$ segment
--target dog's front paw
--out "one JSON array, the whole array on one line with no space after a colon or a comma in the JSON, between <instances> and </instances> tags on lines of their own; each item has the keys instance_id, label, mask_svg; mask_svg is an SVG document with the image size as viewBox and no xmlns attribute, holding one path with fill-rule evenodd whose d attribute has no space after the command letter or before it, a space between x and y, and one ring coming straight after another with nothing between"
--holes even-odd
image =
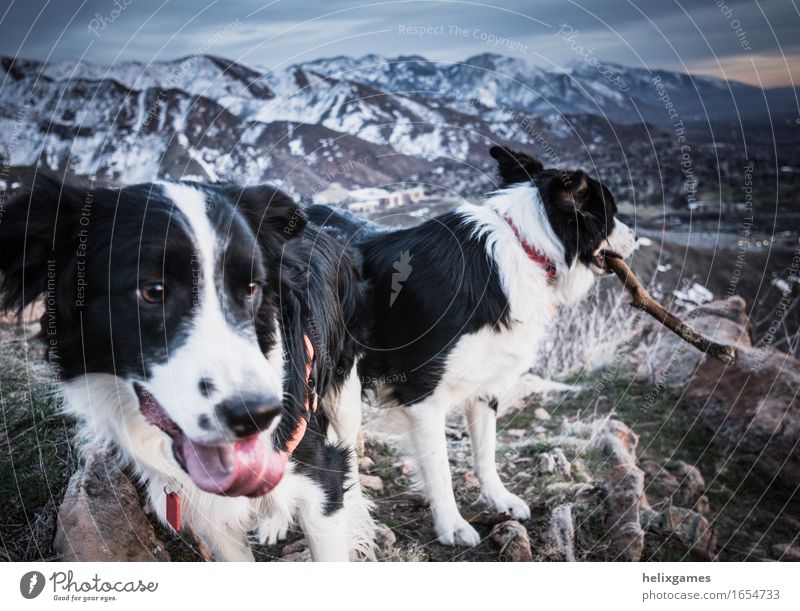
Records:
<instances>
[{"instance_id":1,"label":"dog's front paw","mask_svg":"<svg viewBox=\"0 0 800 611\"><path fill-rule=\"evenodd\" d=\"M474 547L480 543L481 538L478 532L465 520L459 516L457 520L449 521L445 523L437 523L435 528L438 540L441 544L451 546L456 545Z\"/></svg>"},{"instance_id":2,"label":"dog's front paw","mask_svg":"<svg viewBox=\"0 0 800 611\"><path fill-rule=\"evenodd\" d=\"M523 499L505 490L503 493L493 497L484 499L499 513L509 515L513 518L519 520L528 520L531 516L531 511L527 503Z\"/></svg>"},{"instance_id":3,"label":"dog's front paw","mask_svg":"<svg viewBox=\"0 0 800 611\"><path fill-rule=\"evenodd\" d=\"M281 541L285 540L287 536L290 524L288 520L277 518L272 520L266 520L259 525L258 534L258 539L261 544L274 545Z\"/></svg>"}]
</instances>

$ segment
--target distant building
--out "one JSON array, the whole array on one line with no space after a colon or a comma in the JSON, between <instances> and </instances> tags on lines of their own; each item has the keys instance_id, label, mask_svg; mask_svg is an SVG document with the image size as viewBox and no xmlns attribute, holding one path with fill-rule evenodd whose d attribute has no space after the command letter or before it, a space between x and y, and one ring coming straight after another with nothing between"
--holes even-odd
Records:
<instances>
[{"instance_id":1,"label":"distant building","mask_svg":"<svg viewBox=\"0 0 800 611\"><path fill-rule=\"evenodd\" d=\"M390 191L380 188L370 187L350 191L347 200L347 208L353 212L360 213L368 213L383 209L391 209L410 204L415 204L425 199L425 193L423 187L414 187L397 191Z\"/></svg>"},{"instance_id":2,"label":"distant building","mask_svg":"<svg viewBox=\"0 0 800 611\"><path fill-rule=\"evenodd\" d=\"M312 196L312 200L314 204L326 205L337 204L344 201L349 195L349 191L337 182L333 182L323 190L313 194Z\"/></svg>"},{"instance_id":3,"label":"distant building","mask_svg":"<svg viewBox=\"0 0 800 611\"><path fill-rule=\"evenodd\" d=\"M425 199L426 195L423 187L417 186L405 190L404 192L407 199L409 203L418 203Z\"/></svg>"},{"instance_id":4,"label":"distant building","mask_svg":"<svg viewBox=\"0 0 800 611\"><path fill-rule=\"evenodd\" d=\"M347 208L352 212L362 214L369 214L378 211L380 208L380 203L376 200L370 200L366 201L361 201L351 202L347 204Z\"/></svg>"}]
</instances>

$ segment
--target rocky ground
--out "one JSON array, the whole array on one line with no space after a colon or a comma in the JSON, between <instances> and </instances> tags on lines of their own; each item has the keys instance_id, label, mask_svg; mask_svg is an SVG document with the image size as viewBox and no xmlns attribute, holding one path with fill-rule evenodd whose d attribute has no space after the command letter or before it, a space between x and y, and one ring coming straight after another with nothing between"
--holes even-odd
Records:
<instances>
[{"instance_id":1,"label":"rocky ground","mask_svg":"<svg viewBox=\"0 0 800 611\"><path fill-rule=\"evenodd\" d=\"M642 329L635 346L625 346L602 368L570 377L559 391L533 395L506 407L499 421L498 458L502 479L532 507L532 520L522 524L486 510L478 498L478 482L471 470L464 417L454 412L447 431L456 496L463 513L484 537L473 549L443 547L436 543L428 508L413 488L413 465L403 451L403 440L383 411L369 409L360 465L362 484L375 502L380 529L378 558L385 561L800 560L800 502L798 498L800 417L795 395L800 385L800 362L768 348L752 348L743 301L705 305L690 316L699 328L739 347L738 365L725 370L650 325ZM70 444L70 423L59 416L50 373L40 362L40 348L24 339L24 328L6 323L0 330L3 346L0 368L0 517L0 557L16 560L55 559L202 560L208 552L186 532L181 538L153 524L140 493L109 455L93 454L80 466ZM309 554L301 534L291 531L285 543L256 549L260 560L308 560Z\"/></svg>"}]
</instances>

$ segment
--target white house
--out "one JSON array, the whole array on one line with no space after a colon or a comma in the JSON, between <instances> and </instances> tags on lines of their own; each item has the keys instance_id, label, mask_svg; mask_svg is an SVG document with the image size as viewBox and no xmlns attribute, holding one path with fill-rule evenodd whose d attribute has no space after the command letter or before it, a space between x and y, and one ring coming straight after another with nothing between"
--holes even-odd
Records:
<instances>
[{"instance_id":1,"label":"white house","mask_svg":"<svg viewBox=\"0 0 800 611\"><path fill-rule=\"evenodd\" d=\"M312 200L314 204L327 205L337 204L347 199L350 192L337 182L333 182L324 189L312 195Z\"/></svg>"}]
</instances>

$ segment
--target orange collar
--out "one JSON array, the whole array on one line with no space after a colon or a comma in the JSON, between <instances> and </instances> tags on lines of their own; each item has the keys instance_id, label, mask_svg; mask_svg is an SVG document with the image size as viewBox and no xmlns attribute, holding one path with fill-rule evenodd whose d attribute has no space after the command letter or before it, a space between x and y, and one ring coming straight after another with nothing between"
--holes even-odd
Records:
<instances>
[{"instance_id":1,"label":"orange collar","mask_svg":"<svg viewBox=\"0 0 800 611\"><path fill-rule=\"evenodd\" d=\"M286 445L286 450L282 454L283 462L288 462L290 456L294 451L302 440L305 435L310 415L316 411L318 399L311 375L315 353L313 345L307 334L304 334L304 343L307 357L306 366L306 382L307 390L304 404L306 409L306 413L301 418L291 438Z\"/></svg>"}]
</instances>

